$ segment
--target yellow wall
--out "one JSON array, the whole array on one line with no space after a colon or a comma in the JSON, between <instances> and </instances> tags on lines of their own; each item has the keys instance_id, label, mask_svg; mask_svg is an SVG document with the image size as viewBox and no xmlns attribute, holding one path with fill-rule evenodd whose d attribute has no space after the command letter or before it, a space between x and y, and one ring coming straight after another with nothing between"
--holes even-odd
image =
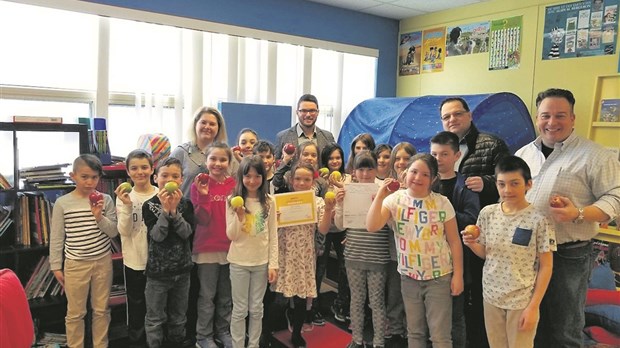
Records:
<instances>
[{"instance_id":1,"label":"yellow wall","mask_svg":"<svg viewBox=\"0 0 620 348\"><path fill-rule=\"evenodd\" d=\"M434 95L471 94L501 92L505 91L515 93L524 101L532 113L535 109L536 94L545 89L553 87L569 89L574 93L576 99L575 112L577 116L575 128L579 135L587 136L593 119L593 108L597 77L603 75L618 75L618 54L604 56L550 60L542 60L542 37L544 29L545 6L568 2L537 0L493 0L472 5L407 19L400 21L400 33L407 33L442 26L452 26L522 15L523 21L521 65L518 69L493 71L488 70L488 53L447 57L443 72L397 77L397 96L402 97L424 95ZM606 146L620 146L620 128L607 128L592 134L596 141Z\"/></svg>"}]
</instances>

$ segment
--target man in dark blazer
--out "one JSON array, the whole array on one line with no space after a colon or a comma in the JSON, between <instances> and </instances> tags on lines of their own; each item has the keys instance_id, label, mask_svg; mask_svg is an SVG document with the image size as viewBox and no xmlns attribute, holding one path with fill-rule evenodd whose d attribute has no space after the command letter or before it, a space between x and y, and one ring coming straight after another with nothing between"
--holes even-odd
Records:
<instances>
[{"instance_id":1,"label":"man in dark blazer","mask_svg":"<svg viewBox=\"0 0 620 348\"><path fill-rule=\"evenodd\" d=\"M331 132L320 129L315 125L319 114L318 100L314 95L308 94L301 96L297 104L296 112L298 119L298 123L292 127L279 132L276 137L277 145L275 149L276 153L276 158L281 158L283 146L288 143L290 143L296 146L307 141L311 141L318 145L320 158L320 152L327 144L335 141Z\"/></svg>"}]
</instances>

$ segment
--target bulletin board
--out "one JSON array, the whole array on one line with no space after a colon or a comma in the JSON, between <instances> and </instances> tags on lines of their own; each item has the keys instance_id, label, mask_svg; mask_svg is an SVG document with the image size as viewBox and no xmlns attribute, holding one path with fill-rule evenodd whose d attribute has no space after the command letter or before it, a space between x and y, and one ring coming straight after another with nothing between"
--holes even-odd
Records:
<instances>
[{"instance_id":1,"label":"bulletin board","mask_svg":"<svg viewBox=\"0 0 620 348\"><path fill-rule=\"evenodd\" d=\"M269 105L225 102L219 102L219 108L225 120L229 146L235 145L239 131L244 128L250 128L254 130L258 133L260 140L267 140L275 144L276 134L280 131L291 127L292 107L290 106Z\"/></svg>"}]
</instances>

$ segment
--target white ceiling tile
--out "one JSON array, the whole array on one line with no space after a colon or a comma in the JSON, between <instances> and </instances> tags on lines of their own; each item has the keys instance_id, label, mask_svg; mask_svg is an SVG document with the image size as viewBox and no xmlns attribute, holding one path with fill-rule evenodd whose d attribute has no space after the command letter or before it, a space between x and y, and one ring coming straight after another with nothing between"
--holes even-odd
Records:
<instances>
[{"instance_id":1,"label":"white ceiling tile","mask_svg":"<svg viewBox=\"0 0 620 348\"><path fill-rule=\"evenodd\" d=\"M413 9L425 12L434 12L452 8L460 7L475 3L482 2L479 0L434 0L430 1L426 0L397 0L391 4L399 6Z\"/></svg>"},{"instance_id":2,"label":"white ceiling tile","mask_svg":"<svg viewBox=\"0 0 620 348\"><path fill-rule=\"evenodd\" d=\"M371 14L383 17L395 19L402 19L412 17L426 13L426 12L416 10L393 5L391 4L383 4L370 8L362 10L361 11Z\"/></svg>"},{"instance_id":3,"label":"white ceiling tile","mask_svg":"<svg viewBox=\"0 0 620 348\"><path fill-rule=\"evenodd\" d=\"M479 2L487 1L489 0L307 0L328 5L388 18L397 19L404 19L431 12L441 11L447 9L460 7Z\"/></svg>"}]
</instances>

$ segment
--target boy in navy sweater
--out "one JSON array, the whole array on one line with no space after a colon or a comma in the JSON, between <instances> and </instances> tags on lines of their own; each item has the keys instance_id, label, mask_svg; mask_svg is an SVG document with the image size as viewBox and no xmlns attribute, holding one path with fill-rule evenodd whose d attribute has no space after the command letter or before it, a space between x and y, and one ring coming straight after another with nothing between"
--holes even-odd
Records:
<instances>
[{"instance_id":1,"label":"boy in navy sweater","mask_svg":"<svg viewBox=\"0 0 620 348\"><path fill-rule=\"evenodd\" d=\"M157 348L162 346L164 339L164 325L167 324L168 341L173 346L183 347L189 344L185 336L186 314L190 282L190 271L193 265L191 258L191 244L194 220L193 206L190 200L183 198L182 192L179 188L183 180L182 173L182 165L178 159L169 157L158 164L155 176L155 180L159 188L159 192L143 204L142 213L148 233L148 258L146 268L147 279L145 293L147 311L145 321L145 328L148 346L152 348Z\"/></svg>"}]
</instances>

